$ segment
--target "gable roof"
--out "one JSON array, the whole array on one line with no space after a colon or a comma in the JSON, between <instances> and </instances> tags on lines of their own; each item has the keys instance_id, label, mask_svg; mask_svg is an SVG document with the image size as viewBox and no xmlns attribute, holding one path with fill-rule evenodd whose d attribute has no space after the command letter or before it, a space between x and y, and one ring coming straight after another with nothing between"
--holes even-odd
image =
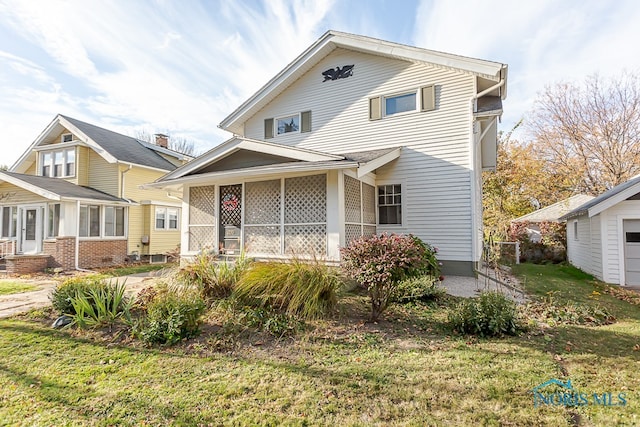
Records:
<instances>
[{"instance_id":1,"label":"gable roof","mask_svg":"<svg viewBox=\"0 0 640 427\"><path fill-rule=\"evenodd\" d=\"M543 222L548 221L555 222L559 222L561 217L576 208L593 199L593 196L581 194L578 194L561 201L555 203L544 208L539 209L530 213L511 220L511 222Z\"/></svg>"},{"instance_id":2,"label":"gable roof","mask_svg":"<svg viewBox=\"0 0 640 427\"><path fill-rule=\"evenodd\" d=\"M60 200L65 199L95 201L123 203L130 204L127 200L122 199L92 188L77 185L63 179L23 174L4 171L0 171L0 180L7 182L51 200Z\"/></svg>"},{"instance_id":3,"label":"gable roof","mask_svg":"<svg viewBox=\"0 0 640 427\"><path fill-rule=\"evenodd\" d=\"M367 174L399 157L403 147L396 147L338 155L249 139L234 137L191 162L160 178L153 183L144 185L145 188L177 189L185 183L202 183L211 182L217 179L236 177L242 178L296 172L318 171L336 169L355 169L359 178ZM249 167L243 167L206 171L210 166L241 150L272 155L276 154L273 159L289 159L292 161L265 164ZM195 173L202 170L206 172Z\"/></svg>"},{"instance_id":4,"label":"gable roof","mask_svg":"<svg viewBox=\"0 0 640 427\"><path fill-rule=\"evenodd\" d=\"M180 178L214 163L240 150L246 150L278 156L300 161L314 161L337 160L345 159L343 156L330 154L312 150L289 146L276 143L237 137L233 137L212 149L190 162L176 169L156 181L161 181Z\"/></svg>"},{"instance_id":5,"label":"gable roof","mask_svg":"<svg viewBox=\"0 0 640 427\"><path fill-rule=\"evenodd\" d=\"M395 43L374 38L329 30L313 44L221 122L219 127L239 135L243 134L241 124L256 111L263 107L335 49L342 48L380 56L390 58L419 63L424 63L465 72L497 82L507 78L507 65L500 63L467 57L441 52ZM506 99L506 85L504 85L501 94L502 99Z\"/></svg>"},{"instance_id":6,"label":"gable roof","mask_svg":"<svg viewBox=\"0 0 640 427\"><path fill-rule=\"evenodd\" d=\"M565 220L579 216L587 213L590 218L640 192L640 175L638 175L633 178L610 189L597 197L573 210L562 217L561 220Z\"/></svg>"},{"instance_id":7,"label":"gable roof","mask_svg":"<svg viewBox=\"0 0 640 427\"><path fill-rule=\"evenodd\" d=\"M181 161L184 155L168 149L150 148L149 144L132 137L127 136L66 116L58 114L11 168L12 172L24 172L28 166L24 163L31 157L33 150L54 133L59 132L63 127L75 135L84 143L110 163L122 162L165 171L170 171L176 169L175 165L160 155L158 151L172 156Z\"/></svg>"}]
</instances>

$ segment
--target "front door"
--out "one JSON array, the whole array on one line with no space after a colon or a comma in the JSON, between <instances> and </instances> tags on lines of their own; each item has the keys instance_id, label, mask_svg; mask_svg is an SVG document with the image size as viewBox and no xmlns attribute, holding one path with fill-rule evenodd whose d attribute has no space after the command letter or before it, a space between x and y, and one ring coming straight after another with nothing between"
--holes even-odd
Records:
<instances>
[{"instance_id":1,"label":"front door","mask_svg":"<svg viewBox=\"0 0 640 427\"><path fill-rule=\"evenodd\" d=\"M625 285L640 286L640 220L624 220L623 225L623 230L625 265Z\"/></svg>"},{"instance_id":2,"label":"front door","mask_svg":"<svg viewBox=\"0 0 640 427\"><path fill-rule=\"evenodd\" d=\"M241 248L242 200L242 184L220 186L220 216L220 232L219 234L220 238L219 245L220 253L228 255L239 255Z\"/></svg>"},{"instance_id":3,"label":"front door","mask_svg":"<svg viewBox=\"0 0 640 427\"><path fill-rule=\"evenodd\" d=\"M20 220L20 225L21 229L19 246L22 253L27 254L37 253L41 251L43 222L42 218L43 208L40 206L24 206L20 208L21 213Z\"/></svg>"}]
</instances>

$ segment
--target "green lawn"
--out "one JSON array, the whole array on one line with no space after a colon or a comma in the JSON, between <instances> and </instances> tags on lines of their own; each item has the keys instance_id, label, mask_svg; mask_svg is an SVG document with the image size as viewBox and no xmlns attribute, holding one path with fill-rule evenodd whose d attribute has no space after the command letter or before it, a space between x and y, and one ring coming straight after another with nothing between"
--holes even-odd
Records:
<instances>
[{"instance_id":1,"label":"green lawn","mask_svg":"<svg viewBox=\"0 0 640 427\"><path fill-rule=\"evenodd\" d=\"M38 288L36 285L28 283L16 281L8 280L0 280L0 295L6 295L37 290Z\"/></svg>"},{"instance_id":2,"label":"green lawn","mask_svg":"<svg viewBox=\"0 0 640 427\"><path fill-rule=\"evenodd\" d=\"M640 307L606 295L601 284L569 267L520 265L517 269L530 293L541 295L557 290L556 299L570 298L607 307L618 318L618 323L599 327L561 326L534 330L519 337L481 340L452 334L445 325L447 300L441 306L393 306L379 324L366 324L366 300L354 294L342 299L339 319L315 323L294 338L270 339L259 333L230 336L214 324L206 326L203 336L181 347L170 349L147 349L117 337L52 330L41 322L24 318L0 321L0 425L423 425L554 425L640 425L640 350ZM584 406L573 408L533 405L532 388L552 378L570 381L584 393L625 392L628 404L623 407Z\"/></svg>"}]
</instances>

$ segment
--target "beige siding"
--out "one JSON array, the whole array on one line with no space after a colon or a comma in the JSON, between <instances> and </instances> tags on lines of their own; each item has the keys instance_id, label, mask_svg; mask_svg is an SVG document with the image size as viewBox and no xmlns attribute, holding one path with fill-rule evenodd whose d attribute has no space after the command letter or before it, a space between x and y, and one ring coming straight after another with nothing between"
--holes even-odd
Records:
<instances>
[{"instance_id":1,"label":"beige siding","mask_svg":"<svg viewBox=\"0 0 640 427\"><path fill-rule=\"evenodd\" d=\"M168 197L166 190L146 189L140 189L141 185L153 182L167 173L159 171L133 166L129 171L128 166L120 165L121 173L124 173L124 197L131 200L138 202L142 200L154 200L165 201L173 203L179 203L179 201Z\"/></svg>"},{"instance_id":2,"label":"beige siding","mask_svg":"<svg viewBox=\"0 0 640 427\"><path fill-rule=\"evenodd\" d=\"M36 163L35 162L31 164L24 173L28 175L37 175Z\"/></svg>"},{"instance_id":3,"label":"beige siding","mask_svg":"<svg viewBox=\"0 0 640 427\"><path fill-rule=\"evenodd\" d=\"M0 182L0 196L3 196L1 203L4 205L9 205L31 203L38 203L48 201L47 199L43 197L21 188L5 182Z\"/></svg>"},{"instance_id":4,"label":"beige siding","mask_svg":"<svg viewBox=\"0 0 640 427\"><path fill-rule=\"evenodd\" d=\"M402 228L386 228L390 231L413 233L440 248L441 259L472 261L472 250L478 231L473 229L472 215L479 208L473 205L471 193L476 190L472 170L476 166L471 164L471 100L474 90L474 77L463 73L339 49L325 58L274 100L245 123L246 137L264 139L264 118L284 116L308 110L312 110L312 132L277 136L270 141L335 153L351 152L401 146L405 147L399 159L377 171L377 179L404 184L406 221ZM404 113L374 121L369 120L369 97L401 93L431 84L436 85L436 111ZM344 64L355 64L353 76L345 79L323 82L321 72Z\"/></svg>"},{"instance_id":5,"label":"beige siding","mask_svg":"<svg viewBox=\"0 0 640 427\"><path fill-rule=\"evenodd\" d=\"M81 146L77 146L77 156L76 163L77 161L76 172L76 179L75 183L79 185L88 186L89 184L89 163L90 153L91 149Z\"/></svg>"},{"instance_id":6,"label":"beige siding","mask_svg":"<svg viewBox=\"0 0 640 427\"><path fill-rule=\"evenodd\" d=\"M128 255L136 252L141 255L147 254L148 246L141 243L141 239L143 235L148 235L149 233L148 228L145 228L145 211L148 211L148 206L129 206L128 233Z\"/></svg>"},{"instance_id":7,"label":"beige siding","mask_svg":"<svg viewBox=\"0 0 640 427\"><path fill-rule=\"evenodd\" d=\"M115 196L119 196L119 179L118 168L116 164L110 164L95 152L93 150L89 150L88 161L88 186Z\"/></svg>"}]
</instances>

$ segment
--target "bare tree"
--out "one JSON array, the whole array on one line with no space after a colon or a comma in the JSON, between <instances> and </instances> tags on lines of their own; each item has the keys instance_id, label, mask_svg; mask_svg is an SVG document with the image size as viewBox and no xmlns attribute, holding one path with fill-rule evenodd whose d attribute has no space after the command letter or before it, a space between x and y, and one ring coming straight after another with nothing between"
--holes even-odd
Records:
<instances>
[{"instance_id":1,"label":"bare tree","mask_svg":"<svg viewBox=\"0 0 640 427\"><path fill-rule=\"evenodd\" d=\"M168 143L168 148L174 151L191 156L195 156L197 155L195 146L194 142L186 138L182 137L171 137L170 135ZM146 130L139 130L135 132L134 137L140 140L155 144L155 136Z\"/></svg>"},{"instance_id":2,"label":"bare tree","mask_svg":"<svg viewBox=\"0 0 640 427\"><path fill-rule=\"evenodd\" d=\"M627 180L640 172L640 76L632 73L625 73L618 77L604 80L597 75L587 78L584 84L562 83L547 87L537 100L533 113L528 122L528 128L532 133L536 150L547 163L549 168L563 175L572 175L581 179L574 191L597 195Z\"/></svg>"}]
</instances>

